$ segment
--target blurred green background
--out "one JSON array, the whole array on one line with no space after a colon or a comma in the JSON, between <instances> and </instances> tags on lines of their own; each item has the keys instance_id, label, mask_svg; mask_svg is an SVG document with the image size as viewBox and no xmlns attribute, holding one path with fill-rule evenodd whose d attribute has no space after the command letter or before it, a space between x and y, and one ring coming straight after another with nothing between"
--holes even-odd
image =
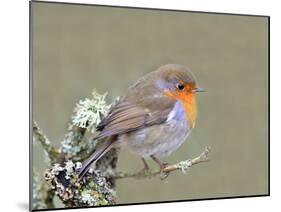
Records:
<instances>
[{"instance_id":1,"label":"blurred green background","mask_svg":"<svg viewBox=\"0 0 281 212\"><path fill-rule=\"evenodd\" d=\"M268 193L268 130L267 126L268 110L267 95L268 69L268 20L264 17L258 17L181 12L75 5L32 2L33 56L32 60L33 70L33 117L52 142L58 146L65 133L75 105L79 100L91 96L93 87L100 93L109 91L108 104L125 91L127 87L140 77L161 65L169 63L179 63L187 66L193 71L200 85L209 92L198 95L198 118L196 126L192 134L180 149L162 160L171 163L197 156L207 145L213 149L210 155L211 162L195 166L186 174L179 172L172 173L164 183L157 177L150 179L126 179L117 181L118 203L129 203L188 199L263 194ZM139 157L124 150L121 154L118 166L121 171L132 172L140 170L143 166ZM39 145L35 145L34 168L42 173L46 166L42 149ZM150 166L156 168L155 162L149 161Z\"/></svg>"}]
</instances>

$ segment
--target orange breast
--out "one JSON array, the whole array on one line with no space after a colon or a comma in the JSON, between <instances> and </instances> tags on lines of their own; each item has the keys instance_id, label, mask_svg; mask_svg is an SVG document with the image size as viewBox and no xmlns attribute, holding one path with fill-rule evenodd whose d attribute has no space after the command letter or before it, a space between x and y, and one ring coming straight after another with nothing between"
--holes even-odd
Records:
<instances>
[{"instance_id":1,"label":"orange breast","mask_svg":"<svg viewBox=\"0 0 281 212\"><path fill-rule=\"evenodd\" d=\"M196 101L195 97L188 97L190 98L186 98L183 102L184 107L186 112L187 119L190 127L193 128L195 127L195 124L197 113Z\"/></svg>"},{"instance_id":2,"label":"orange breast","mask_svg":"<svg viewBox=\"0 0 281 212\"><path fill-rule=\"evenodd\" d=\"M173 97L179 100L183 103L186 114L186 117L190 128L194 128L196 119L197 111L196 101L195 94L190 92L191 93L183 92L176 92L178 91L172 92L167 90L163 93L168 96Z\"/></svg>"}]
</instances>

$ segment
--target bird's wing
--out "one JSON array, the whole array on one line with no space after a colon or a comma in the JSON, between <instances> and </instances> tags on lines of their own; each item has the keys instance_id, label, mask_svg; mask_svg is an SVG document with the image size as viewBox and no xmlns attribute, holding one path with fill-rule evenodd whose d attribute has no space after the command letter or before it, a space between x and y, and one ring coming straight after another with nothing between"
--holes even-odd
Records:
<instances>
[{"instance_id":1,"label":"bird's wing","mask_svg":"<svg viewBox=\"0 0 281 212\"><path fill-rule=\"evenodd\" d=\"M137 130L144 127L162 123L166 121L168 115L173 108L175 101L171 97L164 97L148 98L143 98L137 101L130 99L132 98L123 99L113 107L109 113L101 122L97 128L100 132L95 138L97 139L107 137L107 136L118 135L129 132Z\"/></svg>"}]
</instances>

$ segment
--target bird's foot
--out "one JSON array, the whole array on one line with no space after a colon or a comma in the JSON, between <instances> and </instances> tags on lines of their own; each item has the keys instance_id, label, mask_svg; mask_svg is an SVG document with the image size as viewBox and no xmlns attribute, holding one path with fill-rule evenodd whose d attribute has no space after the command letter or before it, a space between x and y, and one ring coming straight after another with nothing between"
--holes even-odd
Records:
<instances>
[{"instance_id":1,"label":"bird's foot","mask_svg":"<svg viewBox=\"0 0 281 212\"><path fill-rule=\"evenodd\" d=\"M162 163L159 159L152 155L150 157L159 165L160 169L160 179L163 180L167 178L168 176L168 172L165 172L164 169L170 164L166 163Z\"/></svg>"},{"instance_id":2,"label":"bird's foot","mask_svg":"<svg viewBox=\"0 0 281 212\"><path fill-rule=\"evenodd\" d=\"M169 164L167 163L163 163L159 164L160 168L160 179L163 180L167 178L169 174L169 173L164 171L165 169Z\"/></svg>"}]
</instances>

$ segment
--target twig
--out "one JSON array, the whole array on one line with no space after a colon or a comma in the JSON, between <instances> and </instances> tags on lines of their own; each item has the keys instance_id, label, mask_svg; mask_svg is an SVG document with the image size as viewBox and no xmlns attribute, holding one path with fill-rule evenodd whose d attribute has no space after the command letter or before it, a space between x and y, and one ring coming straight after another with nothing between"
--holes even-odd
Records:
<instances>
[{"instance_id":1,"label":"twig","mask_svg":"<svg viewBox=\"0 0 281 212\"><path fill-rule=\"evenodd\" d=\"M207 157L210 151L210 147L206 147L204 151L197 157L194 158L190 160L185 160L175 164L167 165L162 171L158 170L148 170L142 171L135 173L128 173L118 172L113 176L115 179L132 178L142 179L143 178L152 177L160 174L160 178L162 173L163 174L167 176L168 173L178 170L182 170L180 171L185 172L192 166L201 163L208 162L209 160L209 158Z\"/></svg>"},{"instance_id":2,"label":"twig","mask_svg":"<svg viewBox=\"0 0 281 212\"><path fill-rule=\"evenodd\" d=\"M35 121L33 121L33 133L36 138L41 144L43 148L47 153L52 163L56 161L59 154L59 150L58 150L53 146L51 144L49 140L44 134Z\"/></svg>"}]
</instances>

